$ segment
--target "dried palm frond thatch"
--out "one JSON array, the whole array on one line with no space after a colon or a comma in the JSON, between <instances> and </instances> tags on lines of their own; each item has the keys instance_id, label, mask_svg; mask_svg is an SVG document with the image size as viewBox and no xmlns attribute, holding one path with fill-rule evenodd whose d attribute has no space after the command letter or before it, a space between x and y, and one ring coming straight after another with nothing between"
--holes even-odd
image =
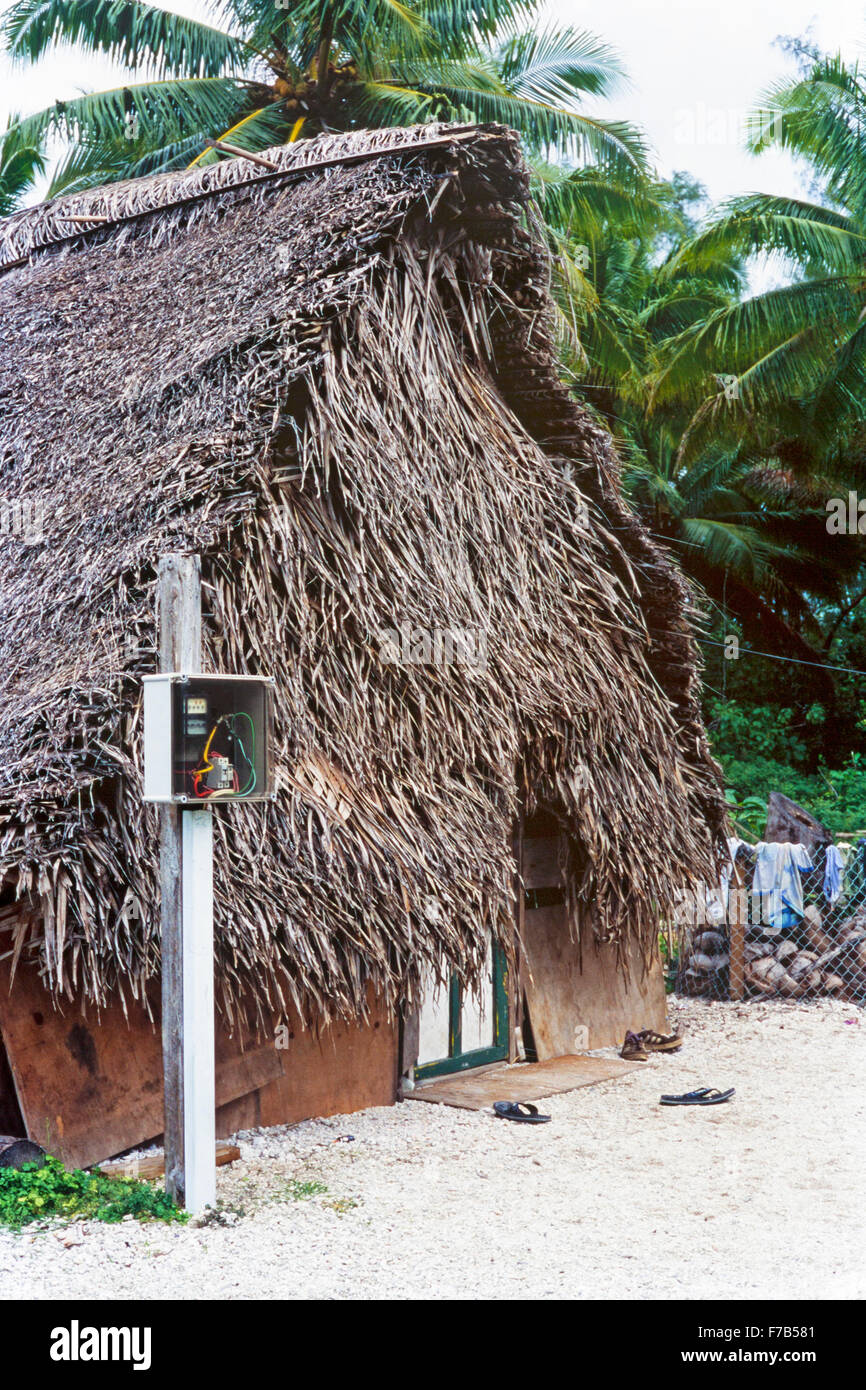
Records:
<instances>
[{"instance_id":1,"label":"dried palm frond thatch","mask_svg":"<svg viewBox=\"0 0 866 1390\"><path fill-rule=\"evenodd\" d=\"M142 996L159 960L156 811L141 802L141 674L155 669L154 581L161 554L192 549L203 556L207 668L272 673L277 679L277 801L219 812L216 891L218 995L227 1014L292 1001L307 1014L363 1014L371 988L391 1002L413 997L427 967L475 976L491 930L512 950L513 830L519 808L550 810L569 832L568 891L597 940L638 941L649 953L659 918L686 880L708 878L725 809L698 712L695 650L684 581L622 502L612 444L556 380L544 252L526 230L527 178L514 134L501 128L431 127L327 138L265 152L274 169L240 160L69 196L9 219L0 235L2 497L40 523L2 536L0 574L5 620L0 643L0 868L8 896L23 900L13 950L34 956L56 994ZM383 633L455 630L477 634L486 660L395 662Z\"/></svg>"}]
</instances>

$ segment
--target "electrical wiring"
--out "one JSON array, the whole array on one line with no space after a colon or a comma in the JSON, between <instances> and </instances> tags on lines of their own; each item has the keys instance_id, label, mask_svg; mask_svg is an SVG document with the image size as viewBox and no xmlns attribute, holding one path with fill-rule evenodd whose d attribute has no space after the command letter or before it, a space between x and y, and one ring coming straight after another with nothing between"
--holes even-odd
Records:
<instances>
[{"instance_id":1,"label":"electrical wiring","mask_svg":"<svg viewBox=\"0 0 866 1390\"><path fill-rule=\"evenodd\" d=\"M250 771L250 775L245 786L239 791L238 795L247 795L256 787L255 758L255 725L250 715L244 710L231 717L232 734L239 746ZM238 718L244 718L248 721L250 728L250 744L252 751L252 758L248 754L235 725Z\"/></svg>"},{"instance_id":2,"label":"electrical wiring","mask_svg":"<svg viewBox=\"0 0 866 1390\"><path fill-rule=\"evenodd\" d=\"M245 710L237 713L222 715L216 722L211 730L202 753L199 765L191 773L194 795L199 799L217 799L229 796L246 796L256 787L255 758L255 725L250 715ZM233 784L231 788L214 788L202 787L201 782L213 768L215 764L211 760L211 746L220 724L225 724L232 738L239 748L249 769L249 775L245 784L242 788L238 785L240 780L236 769L232 768L232 778ZM238 718L246 719L250 727L250 744L252 756L248 754L245 745L236 727Z\"/></svg>"},{"instance_id":3,"label":"electrical wiring","mask_svg":"<svg viewBox=\"0 0 866 1390\"><path fill-rule=\"evenodd\" d=\"M196 796L203 799L212 795L212 790L207 788L200 790L201 778L213 769L213 764L208 761L211 744L218 728L222 720L217 720L209 735L202 755L201 762L204 766L200 766L192 772L193 789Z\"/></svg>"}]
</instances>

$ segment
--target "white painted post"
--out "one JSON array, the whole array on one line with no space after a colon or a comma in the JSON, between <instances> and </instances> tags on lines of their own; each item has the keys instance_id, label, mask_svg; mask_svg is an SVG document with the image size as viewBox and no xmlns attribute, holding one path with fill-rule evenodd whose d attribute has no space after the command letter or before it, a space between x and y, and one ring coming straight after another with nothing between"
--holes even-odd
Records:
<instances>
[{"instance_id":1,"label":"white painted post","mask_svg":"<svg viewBox=\"0 0 866 1390\"><path fill-rule=\"evenodd\" d=\"M185 1208L195 1214L216 1201L215 1137L214 939L213 934L213 812L199 807L182 811L182 942L184 1055L183 1060L183 1107L185 1191Z\"/></svg>"},{"instance_id":2,"label":"white painted post","mask_svg":"<svg viewBox=\"0 0 866 1390\"><path fill-rule=\"evenodd\" d=\"M161 951L164 1106L165 1188L181 1207L186 1204L184 1139L185 1135L183 977L182 834L180 807L170 804L160 806ZM161 557L158 569L158 610L160 671L193 673L201 668L201 568L199 556L177 553Z\"/></svg>"}]
</instances>

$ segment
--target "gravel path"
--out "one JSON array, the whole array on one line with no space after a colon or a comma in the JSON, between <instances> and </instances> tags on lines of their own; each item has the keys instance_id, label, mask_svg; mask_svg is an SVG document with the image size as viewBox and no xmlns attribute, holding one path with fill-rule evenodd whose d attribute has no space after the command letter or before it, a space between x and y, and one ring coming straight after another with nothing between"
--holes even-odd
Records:
<instances>
[{"instance_id":1,"label":"gravel path","mask_svg":"<svg viewBox=\"0 0 866 1390\"><path fill-rule=\"evenodd\" d=\"M866 1060L866 1014L826 998L808 1003L671 1001L687 1042L679 1054L635 1066L633 1075L549 1099L552 1123L535 1128L509 1124L486 1115L415 1102L240 1136L243 1160L219 1172L220 1224L179 1228L125 1222L112 1228L92 1222L59 1232L0 1234L0 1297L65 1298L434 1298L862 1298L866 1293L866 1105L862 1083ZM736 1100L719 1108L676 1110L657 1105L661 1091L683 1091L701 1084L737 1087Z\"/></svg>"}]
</instances>

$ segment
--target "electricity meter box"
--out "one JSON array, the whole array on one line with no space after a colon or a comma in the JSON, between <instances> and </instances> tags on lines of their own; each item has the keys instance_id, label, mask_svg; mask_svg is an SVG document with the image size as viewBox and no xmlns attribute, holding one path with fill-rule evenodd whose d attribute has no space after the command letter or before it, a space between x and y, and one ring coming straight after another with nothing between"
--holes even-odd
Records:
<instances>
[{"instance_id":1,"label":"electricity meter box","mask_svg":"<svg viewBox=\"0 0 866 1390\"><path fill-rule=\"evenodd\" d=\"M227 802L268 799L271 794L272 678L245 676L166 673L144 677L144 800L209 807Z\"/></svg>"}]
</instances>

